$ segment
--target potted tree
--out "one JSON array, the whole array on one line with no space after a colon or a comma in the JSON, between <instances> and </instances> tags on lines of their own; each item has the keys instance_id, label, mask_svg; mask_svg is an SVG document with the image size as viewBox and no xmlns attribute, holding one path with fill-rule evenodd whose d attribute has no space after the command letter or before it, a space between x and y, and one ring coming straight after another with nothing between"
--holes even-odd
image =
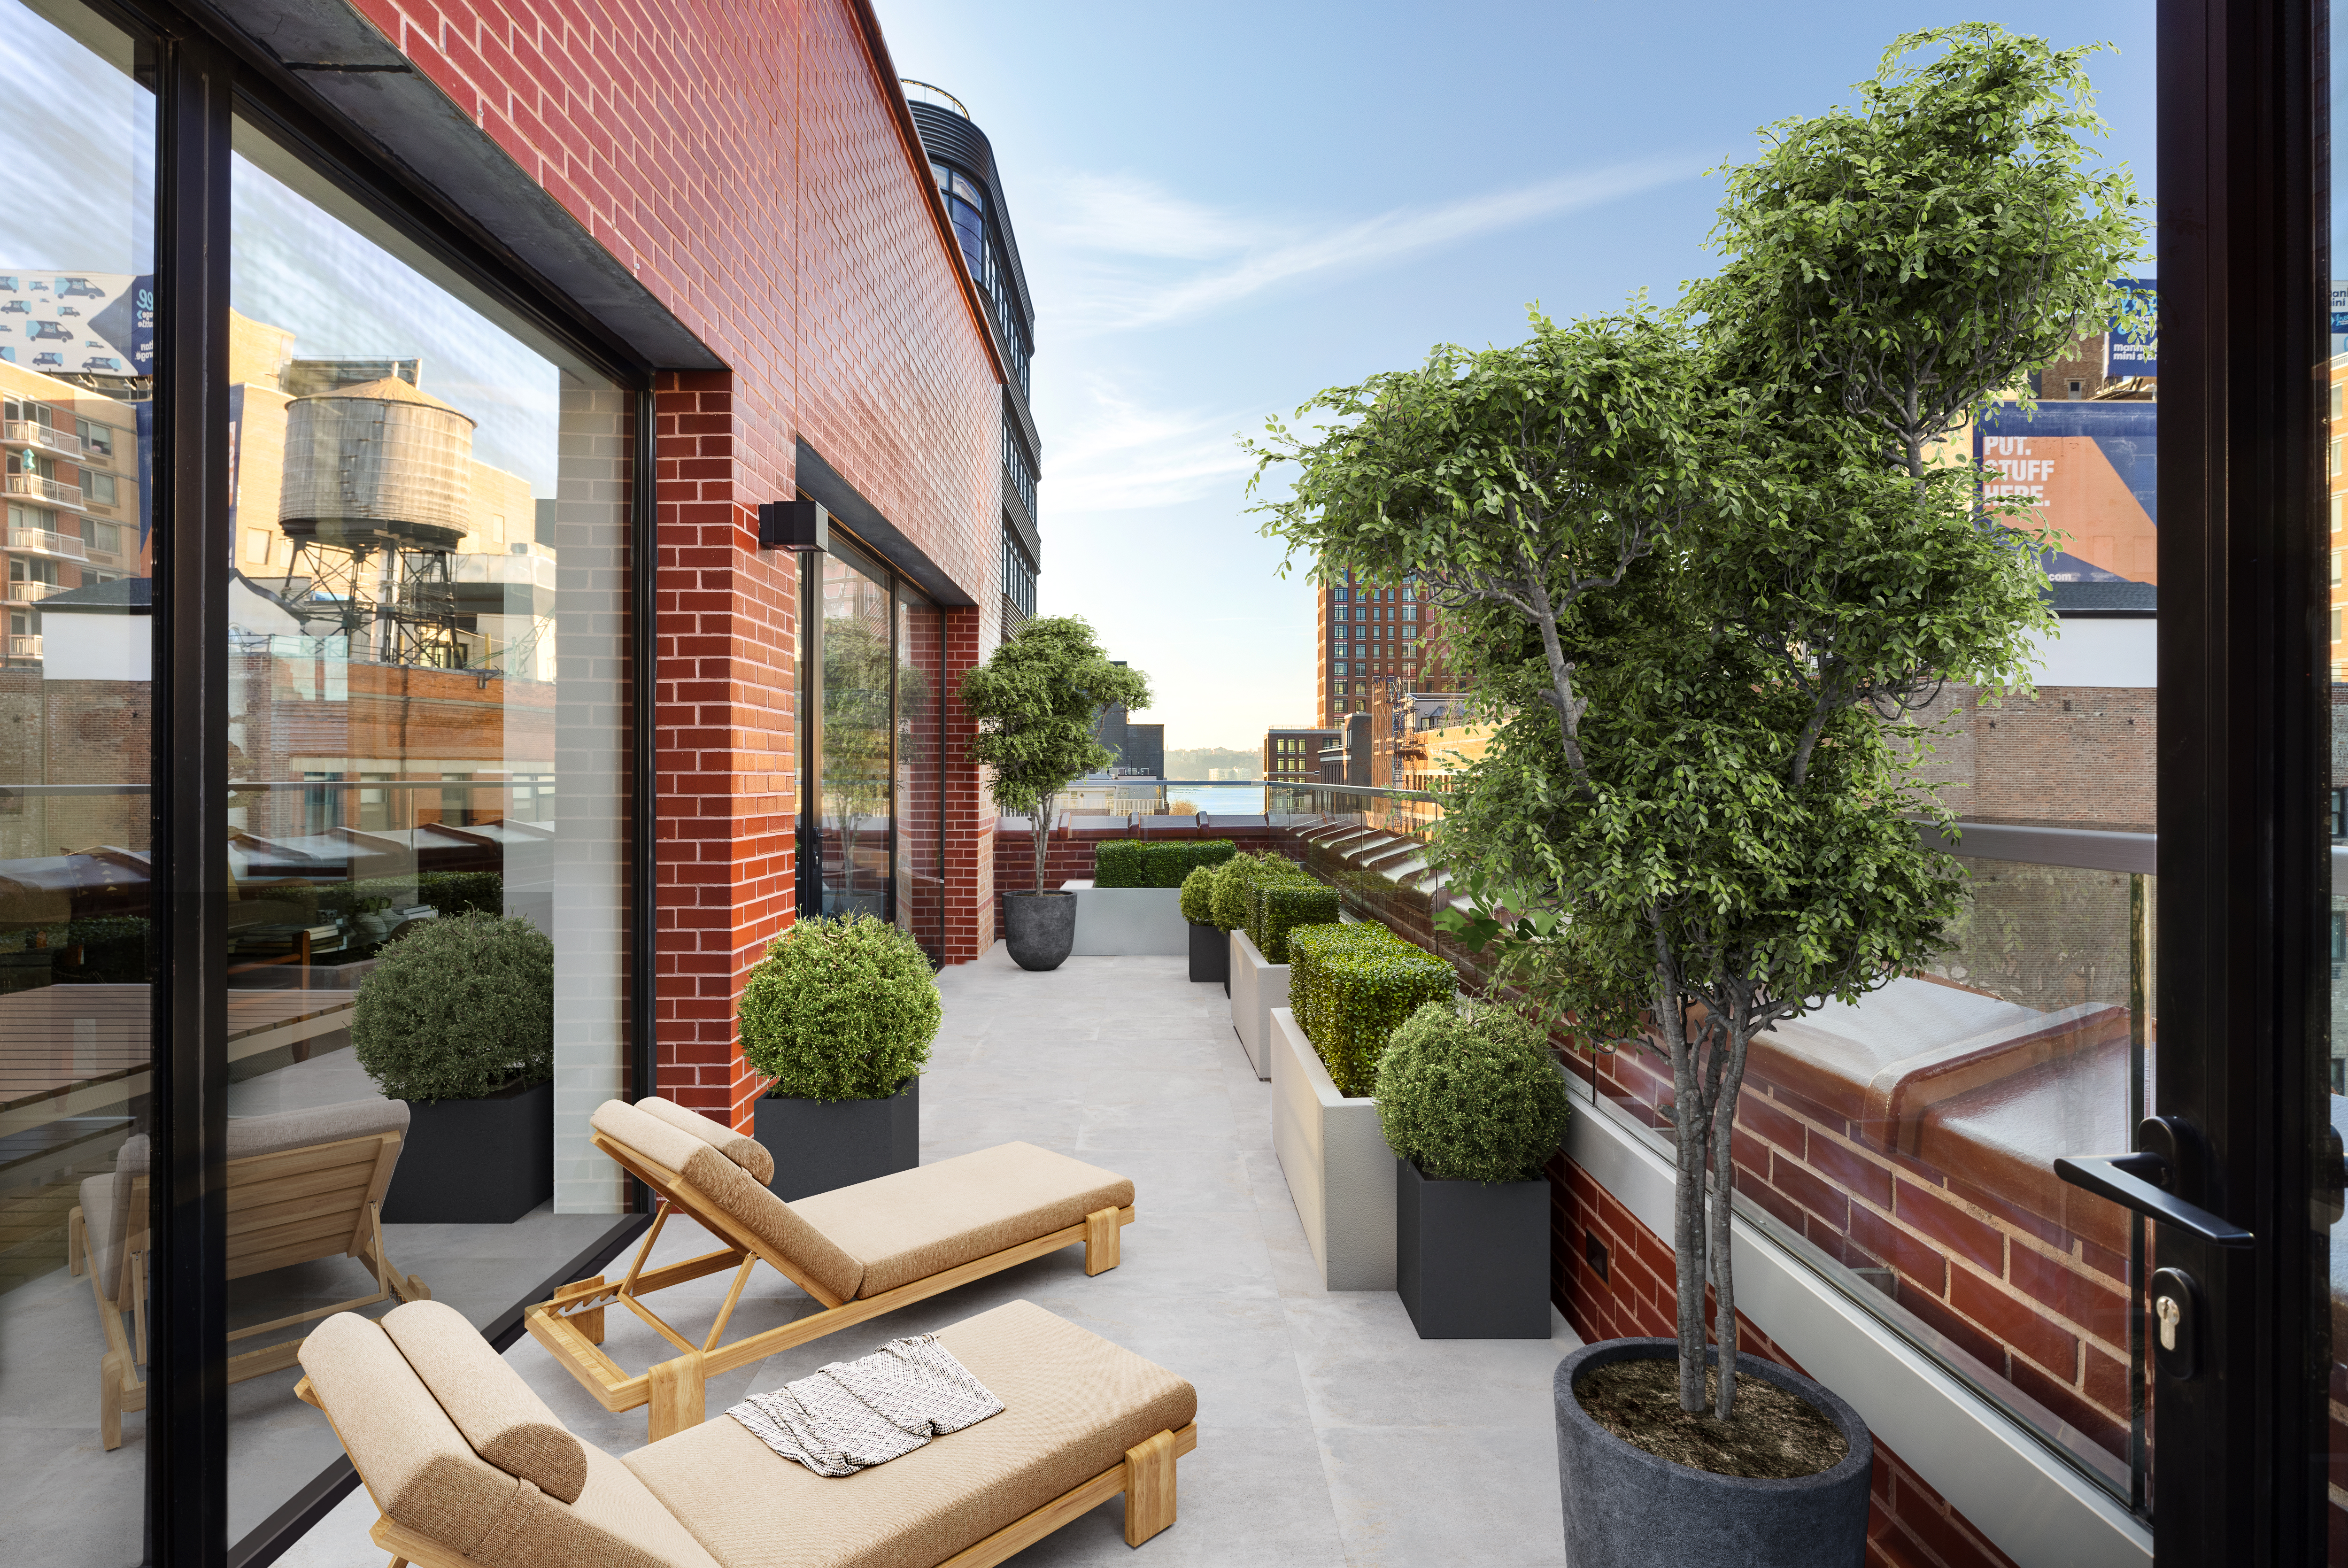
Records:
<instances>
[{"instance_id":1,"label":"potted tree","mask_svg":"<svg viewBox=\"0 0 2348 1568\"><path fill-rule=\"evenodd\" d=\"M1550 1188L1542 1169L1561 1142L1570 1110L1564 1082L1540 1023L1502 1008L1429 1002L1394 1031L1378 1069L1375 1099L1385 1140L1395 1156L1396 1290L1422 1338L1550 1338L1549 1248Z\"/></svg>"},{"instance_id":2,"label":"potted tree","mask_svg":"<svg viewBox=\"0 0 2348 1568\"><path fill-rule=\"evenodd\" d=\"M919 1077L942 1015L930 961L911 936L891 923L857 914L830 919L801 919L772 944L746 985L736 1014L744 1059L771 1082L755 1108L754 1135L775 1160L771 1191L786 1202L908 1169L919 1164Z\"/></svg>"},{"instance_id":3,"label":"potted tree","mask_svg":"<svg viewBox=\"0 0 2348 1568\"><path fill-rule=\"evenodd\" d=\"M1014 962L1027 970L1050 971L1066 960L1075 940L1076 895L1043 888L1045 851L1057 796L1073 779L1114 762L1094 730L1101 713L1112 704L1140 709L1150 701L1146 676L1107 658L1084 620L1066 616L1037 618L965 675L959 690L962 703L978 727L971 748L974 760L993 770L992 795L1002 812L1027 815L1032 826L1034 875L1029 892L1003 893L1006 945Z\"/></svg>"},{"instance_id":4,"label":"potted tree","mask_svg":"<svg viewBox=\"0 0 2348 1568\"><path fill-rule=\"evenodd\" d=\"M407 1143L382 1207L385 1222L511 1223L552 1196L553 947L551 940L526 919L473 911L421 923L386 947L357 989L350 1031L355 1058L386 1097L409 1102Z\"/></svg>"},{"instance_id":5,"label":"potted tree","mask_svg":"<svg viewBox=\"0 0 2348 1568\"><path fill-rule=\"evenodd\" d=\"M1765 157L1731 173L1720 232L1729 263L1675 311L1550 325L1516 350L1438 351L1427 367L1323 395L1325 436L1308 445L1275 427L1263 460L1300 459L1304 473L1270 526L1333 567L1389 577L1414 569L1442 604L1448 646L1501 725L1490 750L1467 770L1434 845L1467 903L1446 923L1587 1041L1658 1050L1672 1065L1677 1339L1591 1345L1559 1367L1555 1393L1569 1556L1579 1565L1642 1563L1663 1542L1733 1541L1749 1563L1859 1563L1864 1548L1870 1442L1857 1412L1813 1380L1740 1354L1731 1251L1732 1129L1752 1036L1831 997L1850 1000L1929 957L1965 894L1954 862L1921 844L1917 821L1952 830L1949 811L1911 769L1931 737L1902 718L1945 679L2025 690L2047 538L1999 526L1972 467L1932 452L1973 410L2112 311L2112 278L2141 243L2127 174L2083 172L2081 136L2098 129L2078 52L1974 23L1899 38L1853 111L1773 126ZM1755 1436L1770 1425L1810 1435L1791 1447Z\"/></svg>"}]
</instances>

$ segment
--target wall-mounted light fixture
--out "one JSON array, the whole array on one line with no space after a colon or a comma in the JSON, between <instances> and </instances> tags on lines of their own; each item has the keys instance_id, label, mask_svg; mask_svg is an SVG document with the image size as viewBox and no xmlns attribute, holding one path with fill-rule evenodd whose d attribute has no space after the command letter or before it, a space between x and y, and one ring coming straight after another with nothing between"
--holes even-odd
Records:
<instances>
[{"instance_id":1,"label":"wall-mounted light fixture","mask_svg":"<svg viewBox=\"0 0 2348 1568\"><path fill-rule=\"evenodd\" d=\"M802 499L759 505L759 547L802 552L820 552L828 550L829 514L820 504L811 500Z\"/></svg>"}]
</instances>

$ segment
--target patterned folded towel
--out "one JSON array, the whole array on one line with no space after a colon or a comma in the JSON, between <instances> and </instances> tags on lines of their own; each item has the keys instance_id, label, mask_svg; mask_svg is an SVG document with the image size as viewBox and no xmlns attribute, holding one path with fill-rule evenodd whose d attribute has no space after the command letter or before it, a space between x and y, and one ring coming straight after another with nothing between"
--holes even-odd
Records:
<instances>
[{"instance_id":1,"label":"patterned folded towel","mask_svg":"<svg viewBox=\"0 0 2348 1568\"><path fill-rule=\"evenodd\" d=\"M958 1431L1002 1411L1005 1407L930 1335L893 1339L870 1357L834 1364L771 1393L755 1394L725 1412L778 1453L825 1477L839 1477L892 1460L927 1444L931 1437Z\"/></svg>"}]
</instances>

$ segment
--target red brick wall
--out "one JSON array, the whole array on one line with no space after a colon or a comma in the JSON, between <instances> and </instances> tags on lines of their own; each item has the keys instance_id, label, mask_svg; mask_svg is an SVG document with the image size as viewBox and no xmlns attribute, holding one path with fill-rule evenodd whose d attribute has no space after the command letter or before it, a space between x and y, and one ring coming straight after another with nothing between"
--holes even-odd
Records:
<instances>
[{"instance_id":1,"label":"red brick wall","mask_svg":"<svg viewBox=\"0 0 2348 1568\"><path fill-rule=\"evenodd\" d=\"M661 377L656 398L661 615L658 677L658 1008L664 1089L745 1126L757 1086L734 1048L733 1004L751 963L790 919L796 791L797 576L793 561L755 549L755 506L795 493L797 442L803 438L982 606L999 606L999 381L974 299L941 220L865 0L619 0L592 7L569 0L357 0L366 15L732 368ZM948 850L942 918L948 958L973 958L992 938L990 826L952 703L942 785ZM946 690L999 636L999 607L950 614Z\"/></svg>"},{"instance_id":2,"label":"red brick wall","mask_svg":"<svg viewBox=\"0 0 2348 1568\"><path fill-rule=\"evenodd\" d=\"M1560 1153L1548 1170L1552 1188L1552 1299L1584 1342L1622 1337L1673 1337L1676 1312L1672 1251L1596 1180ZM1867 1559L1869 1568L2013 1568L2012 1562L1877 1438ZM1736 1315L1740 1351L1800 1371L1804 1370L1741 1312ZM1594 1236L1607 1252L1604 1277L1587 1258L1587 1240Z\"/></svg>"}]
</instances>

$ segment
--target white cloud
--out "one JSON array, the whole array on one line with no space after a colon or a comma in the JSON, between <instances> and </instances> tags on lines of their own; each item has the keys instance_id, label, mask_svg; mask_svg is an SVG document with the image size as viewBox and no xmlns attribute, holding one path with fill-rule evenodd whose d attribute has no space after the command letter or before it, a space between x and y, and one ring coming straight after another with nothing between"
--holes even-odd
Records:
<instances>
[{"instance_id":1,"label":"white cloud","mask_svg":"<svg viewBox=\"0 0 2348 1568\"><path fill-rule=\"evenodd\" d=\"M1249 418L1228 410L1206 413L1145 408L1103 377L1094 377L1077 406L1059 409L1055 427L1070 431L1052 445L1042 501L1053 517L1172 505L1218 490L1236 497L1251 464L1231 436Z\"/></svg>"},{"instance_id":2,"label":"white cloud","mask_svg":"<svg viewBox=\"0 0 2348 1568\"><path fill-rule=\"evenodd\" d=\"M1332 227L1253 218L1199 204L1137 178L1088 175L1066 178L1049 189L1040 261L1066 263L1071 274L1051 286L1054 328L1081 335L1152 326L1214 312L1268 289L1316 274L1358 271L1594 206L1694 175L1708 160L1667 154L1428 207L1405 208Z\"/></svg>"}]
</instances>

